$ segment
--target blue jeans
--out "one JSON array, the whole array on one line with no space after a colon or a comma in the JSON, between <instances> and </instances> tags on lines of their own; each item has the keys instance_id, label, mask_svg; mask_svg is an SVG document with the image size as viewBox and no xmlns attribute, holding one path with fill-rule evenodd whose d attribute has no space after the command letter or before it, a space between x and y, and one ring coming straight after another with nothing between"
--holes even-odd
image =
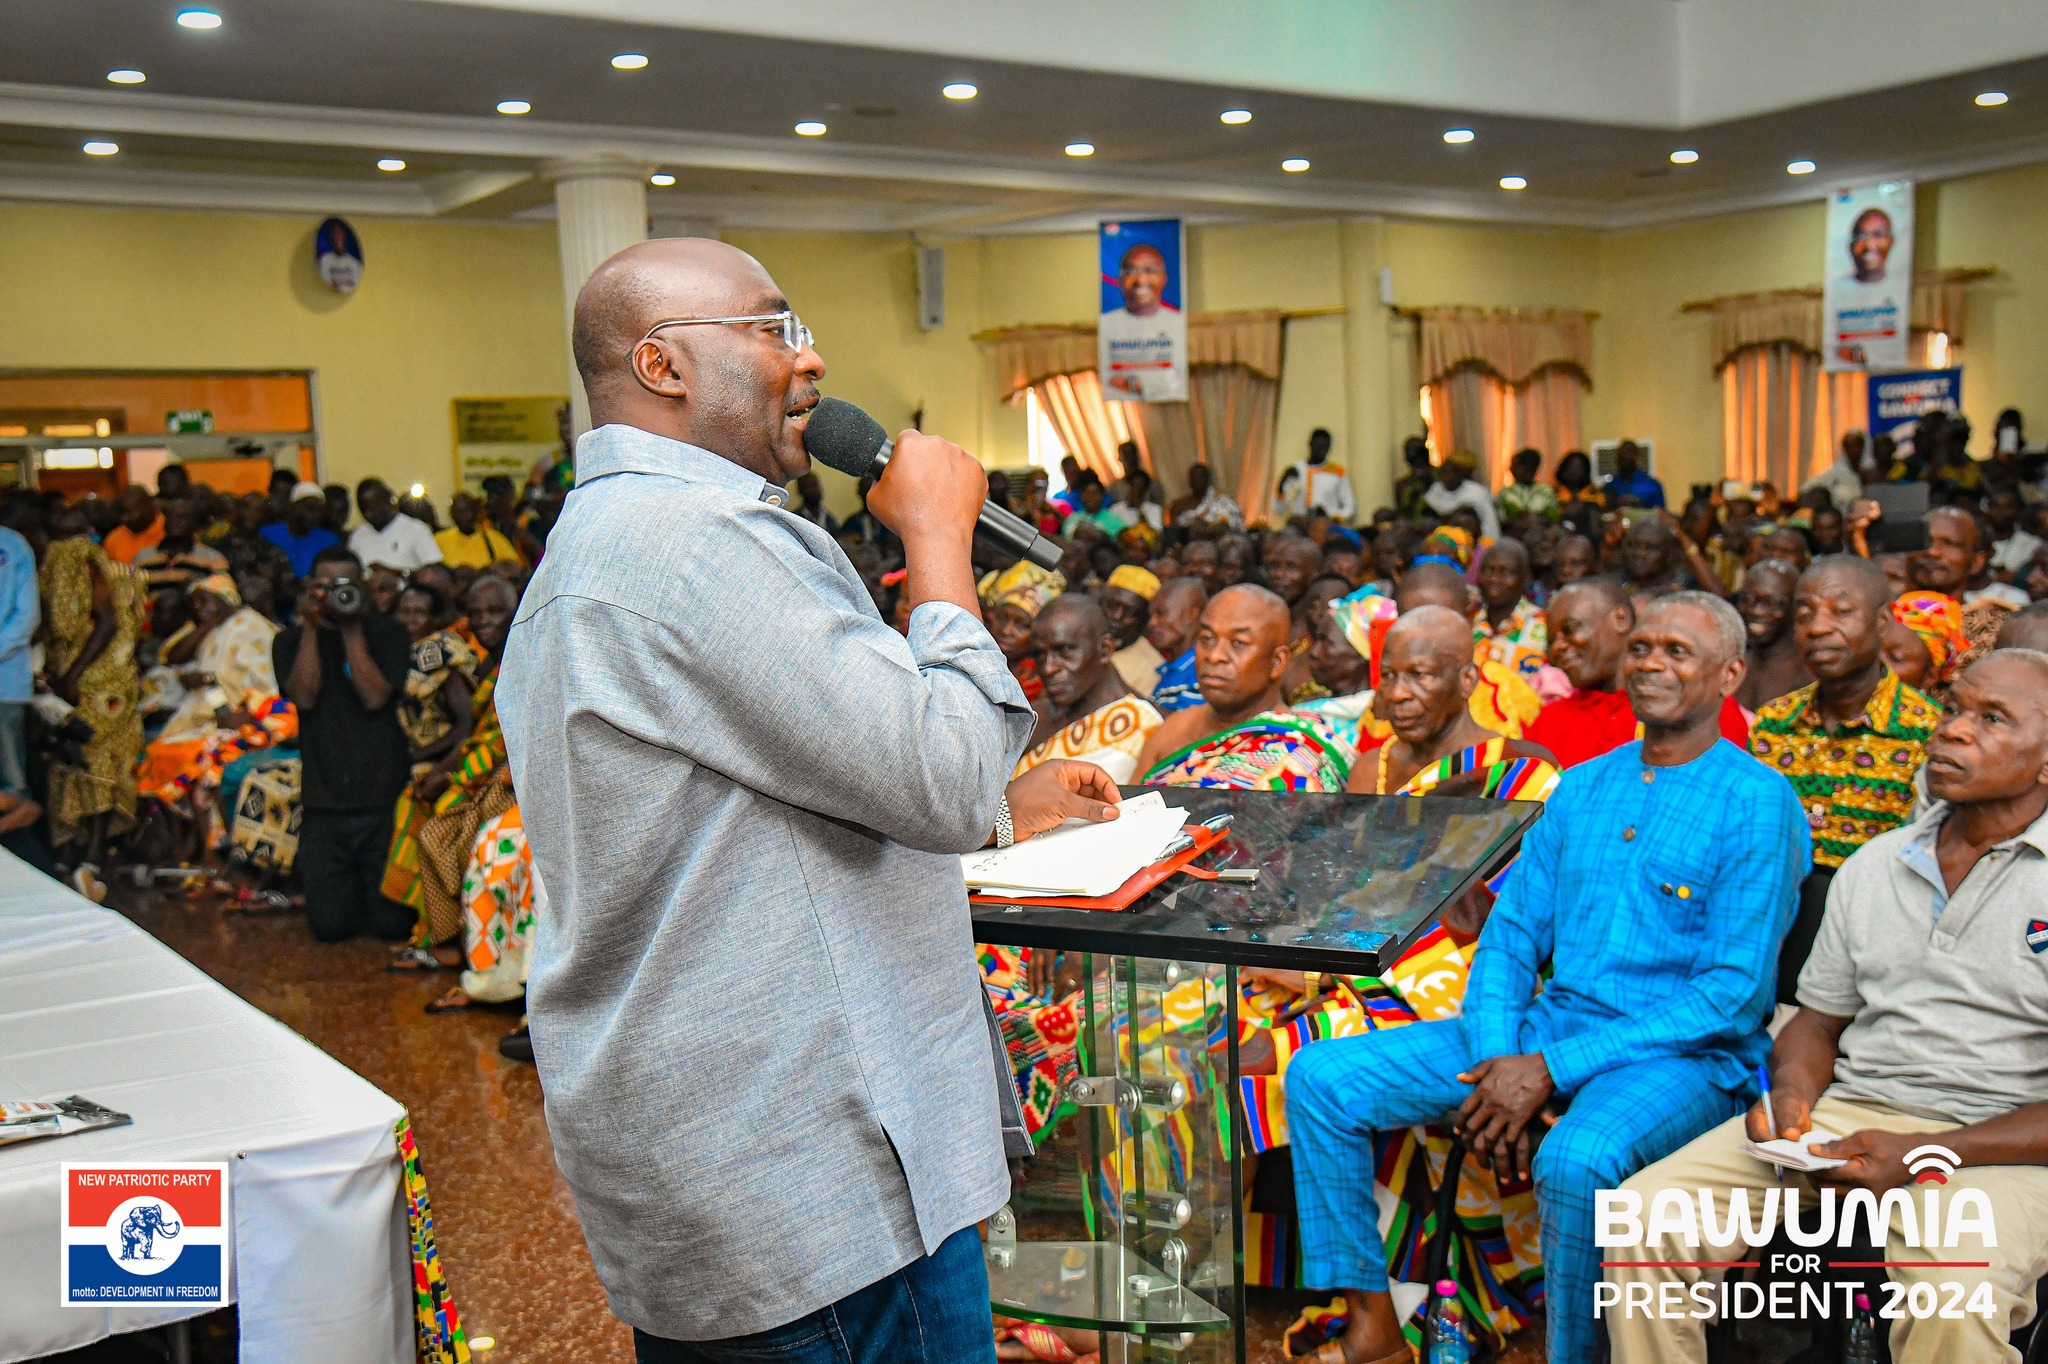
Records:
<instances>
[{"instance_id":1,"label":"blue jeans","mask_svg":"<svg viewBox=\"0 0 2048 1364\"><path fill-rule=\"evenodd\" d=\"M755 1334L713 1341L678 1342L634 1331L637 1364L975 1364L995 1360L989 1291L978 1230L970 1226L953 1234L932 1254L832 1304L785 1325Z\"/></svg>"}]
</instances>

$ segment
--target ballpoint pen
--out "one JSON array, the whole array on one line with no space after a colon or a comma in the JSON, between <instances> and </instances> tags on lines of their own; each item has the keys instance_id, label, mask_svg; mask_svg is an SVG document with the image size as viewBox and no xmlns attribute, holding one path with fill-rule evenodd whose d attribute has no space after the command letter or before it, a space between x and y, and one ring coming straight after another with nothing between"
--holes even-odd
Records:
<instances>
[{"instance_id":1,"label":"ballpoint pen","mask_svg":"<svg viewBox=\"0 0 2048 1364\"><path fill-rule=\"evenodd\" d=\"M1777 1139L1778 1127L1776 1123L1768 1067L1768 1063L1757 1066L1757 1074L1761 1095L1771 1139ZM1778 1182L1782 1182L1782 1167L1774 1164L1774 1172Z\"/></svg>"}]
</instances>

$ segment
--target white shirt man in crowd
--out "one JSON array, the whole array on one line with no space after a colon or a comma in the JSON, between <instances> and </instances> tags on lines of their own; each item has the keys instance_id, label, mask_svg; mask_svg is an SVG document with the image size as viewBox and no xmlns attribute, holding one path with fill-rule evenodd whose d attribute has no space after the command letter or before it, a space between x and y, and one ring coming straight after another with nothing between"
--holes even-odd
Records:
<instances>
[{"instance_id":1,"label":"white shirt man in crowd","mask_svg":"<svg viewBox=\"0 0 2048 1364\"><path fill-rule=\"evenodd\" d=\"M1461 506L1470 508L1479 519L1481 536L1498 540L1500 527L1492 496L1487 488L1471 476L1476 468L1476 457L1468 451L1455 450L1445 456L1437 471L1437 481L1424 494L1425 505L1439 517L1445 517Z\"/></svg>"},{"instance_id":2,"label":"white shirt man in crowd","mask_svg":"<svg viewBox=\"0 0 2048 1364\"><path fill-rule=\"evenodd\" d=\"M350 534L348 546L366 568L382 565L406 573L426 565L443 562L443 554L430 528L421 521L399 511L392 492L380 479L364 479L357 487L357 506L365 521Z\"/></svg>"},{"instance_id":3,"label":"white shirt man in crowd","mask_svg":"<svg viewBox=\"0 0 2048 1364\"><path fill-rule=\"evenodd\" d=\"M1858 471L1863 457L1866 441L1862 430L1850 430L1843 435L1835 462L1800 486L1801 495L1815 488L1826 489L1836 509L1846 511L1856 499L1861 497L1863 485Z\"/></svg>"}]
</instances>

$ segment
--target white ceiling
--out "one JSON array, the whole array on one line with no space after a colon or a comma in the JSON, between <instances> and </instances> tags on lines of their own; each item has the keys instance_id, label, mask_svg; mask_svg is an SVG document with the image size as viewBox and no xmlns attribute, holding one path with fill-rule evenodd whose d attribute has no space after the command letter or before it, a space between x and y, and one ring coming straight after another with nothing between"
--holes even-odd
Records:
<instances>
[{"instance_id":1,"label":"white ceiling","mask_svg":"<svg viewBox=\"0 0 2048 1364\"><path fill-rule=\"evenodd\" d=\"M799 12L705 0L217 0L224 27L200 34L173 25L174 0L0 0L0 198L485 217L546 215L550 192L534 172L552 158L613 151L674 173L678 185L649 195L656 216L769 226L980 232L1067 228L1103 215L1162 209L1208 219L1374 212L1612 227L1818 196L1832 180L1869 173L1929 178L2048 159L2048 4L2038 0L1952 0L1930 32L1925 5L1898 0L1126 0L1122 3L814 0ZM960 78L982 87L971 104L944 101L937 87ZM87 158L78 148L91 136L120 141L119 157ZM147 71L146 85L113 87L104 74L122 65ZM535 107L522 119L491 113L496 100L518 96ZM1977 109L1970 97L1988 87L2012 94L2005 108ZM1233 105L1254 110L1252 124L1227 129L1215 115ZM611 70L618 51L647 53L645 72ZM790 133L803 117L831 124L822 140ZM1666 154L1681 144L1701 152L1697 165L1672 167ZM1822 175L1787 177L1793 157L1820 161ZM1079 137L1100 149L1084 162L1059 151ZM1455 124L1479 134L1464 148L1440 140ZM1310 174L1281 173L1283 156L1310 157ZM410 163L399 176L373 169L390 154ZM1519 194L1495 186L1509 172L1530 180Z\"/></svg>"}]
</instances>

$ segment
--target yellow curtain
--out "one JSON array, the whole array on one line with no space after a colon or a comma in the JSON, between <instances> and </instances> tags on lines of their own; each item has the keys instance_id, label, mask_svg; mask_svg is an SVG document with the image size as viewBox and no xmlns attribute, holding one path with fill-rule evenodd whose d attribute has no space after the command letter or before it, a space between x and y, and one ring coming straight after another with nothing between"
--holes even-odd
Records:
<instances>
[{"instance_id":1,"label":"yellow curtain","mask_svg":"<svg viewBox=\"0 0 2048 1364\"><path fill-rule=\"evenodd\" d=\"M1822 296L1819 288L1803 288L1723 297L1685 304L1680 311L1710 315L1712 365L1717 372L1745 348L1784 343L1814 353L1820 352L1822 335ZM1961 268L1915 274L1910 310L1913 341L1923 346L1928 333L1946 334L1951 345L1963 344L1968 283L1994 274L1986 268Z\"/></svg>"},{"instance_id":2,"label":"yellow curtain","mask_svg":"<svg viewBox=\"0 0 2048 1364\"><path fill-rule=\"evenodd\" d=\"M1768 482L1789 498L1796 495L1799 487L1833 462L1842 434L1862 427L1867 406L1867 377L1859 372L1825 373L1818 355L1783 341L1737 349L1721 370L1724 410L1724 465L1727 477L1755 483Z\"/></svg>"},{"instance_id":3,"label":"yellow curtain","mask_svg":"<svg viewBox=\"0 0 2048 1364\"><path fill-rule=\"evenodd\" d=\"M1429 441L1437 463L1451 450L1468 450L1479 459L1478 477L1497 490L1508 480L1507 462L1515 451L1531 446L1544 454L1546 471L1568 450L1582 448L1582 412L1585 384L1576 370L1559 364L1542 369L1517 388L1476 365L1466 365L1424 388L1424 417L1430 432Z\"/></svg>"},{"instance_id":4,"label":"yellow curtain","mask_svg":"<svg viewBox=\"0 0 2048 1364\"><path fill-rule=\"evenodd\" d=\"M1104 402L1091 352L1088 367L1075 372L1047 377L1035 385L1039 400L1068 452L1106 484L1122 477L1124 472L1117 454L1118 446L1134 437L1123 409L1134 404Z\"/></svg>"},{"instance_id":5,"label":"yellow curtain","mask_svg":"<svg viewBox=\"0 0 2048 1364\"><path fill-rule=\"evenodd\" d=\"M1576 371L1584 384L1590 386L1592 313L1558 310L1529 311L1464 307L1443 307L1418 310L1419 373L1425 385L1451 378L1458 370L1476 366L1512 386L1522 386L1540 371L1558 365Z\"/></svg>"}]
</instances>

